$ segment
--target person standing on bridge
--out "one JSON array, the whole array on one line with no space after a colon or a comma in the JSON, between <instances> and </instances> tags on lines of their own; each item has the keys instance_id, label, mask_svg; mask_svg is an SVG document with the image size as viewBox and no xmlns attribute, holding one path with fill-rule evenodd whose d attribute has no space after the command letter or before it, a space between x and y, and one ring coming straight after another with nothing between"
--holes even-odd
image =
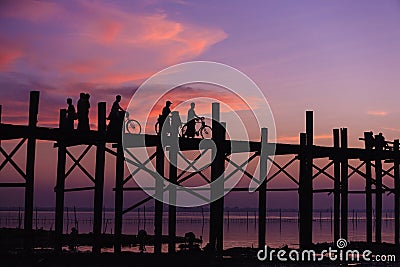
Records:
<instances>
[{"instance_id":1,"label":"person standing on bridge","mask_svg":"<svg viewBox=\"0 0 400 267\"><path fill-rule=\"evenodd\" d=\"M125 110L121 108L119 104L121 100L121 96L117 94L116 99L113 104L109 115L108 118L110 121L115 120L122 120L124 116Z\"/></svg>"},{"instance_id":2,"label":"person standing on bridge","mask_svg":"<svg viewBox=\"0 0 400 267\"><path fill-rule=\"evenodd\" d=\"M158 119L159 125L159 130L158 132L161 136L162 129L164 126L168 127L167 130L169 130L169 125L170 127L169 121L167 121L168 117L171 112L171 110L170 108L172 104L172 102L168 100L167 102L166 100L166 104L162 111L162 112L161 116L160 114Z\"/></svg>"},{"instance_id":3,"label":"person standing on bridge","mask_svg":"<svg viewBox=\"0 0 400 267\"><path fill-rule=\"evenodd\" d=\"M187 124L186 122L187 127L186 132L183 134L187 137L191 137L194 138L195 134L198 135L198 133L196 133L195 124L196 126L196 120L200 118L199 117L195 112L194 107L195 109L195 103L193 102L191 103L191 107L188 111L187 120Z\"/></svg>"},{"instance_id":4,"label":"person standing on bridge","mask_svg":"<svg viewBox=\"0 0 400 267\"><path fill-rule=\"evenodd\" d=\"M125 110L121 108L119 104L121 100L121 96L117 95L110 112L107 118L110 122L108 125L107 130L115 134L119 133L123 125L123 122L125 114Z\"/></svg>"},{"instance_id":5,"label":"person standing on bridge","mask_svg":"<svg viewBox=\"0 0 400 267\"><path fill-rule=\"evenodd\" d=\"M77 116L74 105L72 104L72 100L71 98L67 98L67 103L68 105L66 117L66 128L69 130L73 130L74 128L74 120L78 119L77 118Z\"/></svg>"}]
</instances>

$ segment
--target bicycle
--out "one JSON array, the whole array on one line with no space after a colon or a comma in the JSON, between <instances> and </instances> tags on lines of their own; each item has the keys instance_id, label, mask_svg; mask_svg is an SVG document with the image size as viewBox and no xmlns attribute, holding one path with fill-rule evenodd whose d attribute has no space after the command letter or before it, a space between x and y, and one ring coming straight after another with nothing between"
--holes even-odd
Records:
<instances>
[{"instance_id":1,"label":"bicycle","mask_svg":"<svg viewBox=\"0 0 400 267\"><path fill-rule=\"evenodd\" d=\"M201 123L201 125L199 129L197 130L195 130L195 136L197 136L202 135L200 136L204 139L211 138L212 136L212 129L210 126L206 125L205 118L206 117L195 118L195 123L197 124ZM188 127L187 123L185 124L184 124L180 132L180 137L185 137L186 136L186 132Z\"/></svg>"},{"instance_id":2,"label":"bicycle","mask_svg":"<svg viewBox=\"0 0 400 267\"><path fill-rule=\"evenodd\" d=\"M129 119L129 114L126 110L125 115L125 128L128 133L133 134L140 134L141 132L141 126L139 122L137 120L133 119Z\"/></svg>"}]
</instances>

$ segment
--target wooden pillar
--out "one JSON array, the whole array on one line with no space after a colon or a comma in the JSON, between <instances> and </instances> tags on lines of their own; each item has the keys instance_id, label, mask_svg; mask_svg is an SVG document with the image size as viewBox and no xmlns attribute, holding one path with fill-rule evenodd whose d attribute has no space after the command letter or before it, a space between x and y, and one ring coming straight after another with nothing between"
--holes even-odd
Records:
<instances>
[{"instance_id":1,"label":"wooden pillar","mask_svg":"<svg viewBox=\"0 0 400 267\"><path fill-rule=\"evenodd\" d=\"M306 184L305 180L307 164L306 161L306 133L300 133L300 149L299 160L300 164L299 177L299 231L299 238L300 248L303 249L307 247L308 241L308 236L311 234L307 230L307 220L306 218L308 215L310 207L308 206L308 202L306 198L306 189L305 191Z\"/></svg>"},{"instance_id":2,"label":"wooden pillar","mask_svg":"<svg viewBox=\"0 0 400 267\"><path fill-rule=\"evenodd\" d=\"M163 178L161 179L156 179L155 184L156 189L155 190L156 197L155 202L155 209L154 230L154 254L161 254L162 250L162 230L163 208L163 202L159 200L163 199L163 187L164 171L164 153L161 141L161 134L159 137L159 142L157 146L156 157L156 169L158 174Z\"/></svg>"},{"instance_id":3,"label":"wooden pillar","mask_svg":"<svg viewBox=\"0 0 400 267\"><path fill-rule=\"evenodd\" d=\"M261 128L261 139L260 162L260 179L262 182L259 188L259 208L258 213L259 211L258 218L258 245L259 249L264 249L266 242L266 208L267 210L266 203L266 192L267 182L266 184L267 176L267 165L268 155L267 151L268 137L268 128Z\"/></svg>"},{"instance_id":4,"label":"wooden pillar","mask_svg":"<svg viewBox=\"0 0 400 267\"><path fill-rule=\"evenodd\" d=\"M398 245L400 244L400 173L399 166L400 162L399 153L399 139L395 139L393 147L396 154L394 160L394 178L395 188L394 199L395 219L395 244Z\"/></svg>"},{"instance_id":5,"label":"wooden pillar","mask_svg":"<svg viewBox=\"0 0 400 267\"><path fill-rule=\"evenodd\" d=\"M346 156L346 150L348 147L347 128L341 128L341 147L342 151L341 153L342 157L341 164L341 238L348 239L348 160Z\"/></svg>"},{"instance_id":6,"label":"wooden pillar","mask_svg":"<svg viewBox=\"0 0 400 267\"><path fill-rule=\"evenodd\" d=\"M307 241L307 246L311 246L312 244L313 207L313 156L314 126L313 111L306 111L306 136L307 140L306 147L307 147L306 152L306 160L307 164L305 180L305 189L307 205L309 207L306 214L307 225L306 232L308 232Z\"/></svg>"},{"instance_id":7,"label":"wooden pillar","mask_svg":"<svg viewBox=\"0 0 400 267\"><path fill-rule=\"evenodd\" d=\"M102 223L103 194L104 188L104 181L105 159L105 153L106 131L106 103L101 101L98 105L98 136L96 152L95 184L94 201L93 231L93 236L94 242L92 250L95 253L100 253L102 245L101 235Z\"/></svg>"},{"instance_id":8,"label":"wooden pillar","mask_svg":"<svg viewBox=\"0 0 400 267\"><path fill-rule=\"evenodd\" d=\"M334 211L334 242L336 242L340 237L340 160L338 157L340 145L340 136L339 129L334 129L333 132L334 144L334 148L336 148L336 153L337 153L334 158Z\"/></svg>"},{"instance_id":9,"label":"wooden pillar","mask_svg":"<svg viewBox=\"0 0 400 267\"><path fill-rule=\"evenodd\" d=\"M367 243L371 244L372 242L372 233L373 229L372 224L372 166L371 161L372 160L368 159L365 162L365 175L366 175L365 179L366 185L365 189L366 193L366 239ZM373 147L373 137L372 132L364 132L365 149L370 151Z\"/></svg>"},{"instance_id":10,"label":"wooden pillar","mask_svg":"<svg viewBox=\"0 0 400 267\"><path fill-rule=\"evenodd\" d=\"M381 152L383 149L383 142L380 142L380 137L379 135L375 135L375 146L377 157L375 160L375 166L376 188L375 207L376 213L375 220L375 239L376 243L381 243L382 239L381 237L382 223L382 169Z\"/></svg>"},{"instance_id":11,"label":"wooden pillar","mask_svg":"<svg viewBox=\"0 0 400 267\"><path fill-rule=\"evenodd\" d=\"M35 131L36 131L38 110L39 100L39 91L30 91L29 116L29 122L28 127L29 129L27 146L26 163L25 203L24 218L24 229L25 235L24 244L24 248L26 251L30 251L33 243L32 236L33 213L34 195L34 176L36 140Z\"/></svg>"},{"instance_id":12,"label":"wooden pillar","mask_svg":"<svg viewBox=\"0 0 400 267\"><path fill-rule=\"evenodd\" d=\"M171 133L170 135L171 139L169 151L169 180L172 184L176 184L177 180L177 159L179 146L178 143L178 137L179 128L174 126L179 126L174 120L173 122L175 116L173 114L171 124ZM169 253L174 253L176 245L176 188L172 186L169 192L169 201L170 205L168 207L168 233L169 237L168 250ZM176 115L179 117L178 111L172 111L178 114Z\"/></svg>"},{"instance_id":13,"label":"wooden pillar","mask_svg":"<svg viewBox=\"0 0 400 267\"><path fill-rule=\"evenodd\" d=\"M61 131L61 136L57 144L58 148L57 165L57 177L55 190L56 196L55 221L55 246L54 248L57 253L62 253L62 236L63 232L64 212L65 175L66 165L66 147L65 143L64 138L62 138L65 134L64 130L66 126L66 110L61 108L60 113L59 124L59 128Z\"/></svg>"},{"instance_id":14,"label":"wooden pillar","mask_svg":"<svg viewBox=\"0 0 400 267\"><path fill-rule=\"evenodd\" d=\"M123 178L124 172L124 156L122 144L119 142L117 146L116 167L116 171L115 194L115 201L114 206L115 204L114 225L114 253L121 253L122 224L123 214L123 184L124 176Z\"/></svg>"},{"instance_id":15,"label":"wooden pillar","mask_svg":"<svg viewBox=\"0 0 400 267\"><path fill-rule=\"evenodd\" d=\"M313 197L312 174L312 167L313 161L312 157L313 135L313 111L306 111L306 133L300 133L300 140L301 151L300 160L300 170L299 201L300 223L300 227L299 231L300 235L300 248L303 249L310 247L312 244L312 233L313 211Z\"/></svg>"},{"instance_id":16,"label":"wooden pillar","mask_svg":"<svg viewBox=\"0 0 400 267\"><path fill-rule=\"evenodd\" d=\"M211 195L213 199L216 199L216 195L220 195L223 194L224 187L224 183L223 179L225 166L225 150L224 143L226 132L226 125L220 122L220 103L212 103L212 139L215 144L216 150L213 152L215 156L211 166L211 180L213 184L211 188ZM224 202L224 197L221 197L210 204L210 243L211 249L215 251L219 256L223 251L223 236Z\"/></svg>"}]
</instances>

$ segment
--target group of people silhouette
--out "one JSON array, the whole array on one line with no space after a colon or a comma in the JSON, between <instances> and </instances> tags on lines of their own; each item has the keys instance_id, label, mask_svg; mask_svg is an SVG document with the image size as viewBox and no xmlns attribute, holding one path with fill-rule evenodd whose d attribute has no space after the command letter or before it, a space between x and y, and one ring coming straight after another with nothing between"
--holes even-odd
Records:
<instances>
[{"instance_id":1,"label":"group of people silhouette","mask_svg":"<svg viewBox=\"0 0 400 267\"><path fill-rule=\"evenodd\" d=\"M165 106L162 111L162 114L158 117L159 129L158 134L162 134L162 127L165 126L169 127L168 131L173 131L173 129L177 130L182 124L178 112L171 112L171 108L172 102L168 100ZM195 113L195 103L192 102L190 105L191 106L187 114L187 121L186 125L187 127L184 136L190 138L188 137L193 137L200 134L196 130L195 125L196 127L196 120L201 118ZM167 120L171 113L171 120L169 124ZM177 131L174 135L174 137L178 135Z\"/></svg>"},{"instance_id":2,"label":"group of people silhouette","mask_svg":"<svg viewBox=\"0 0 400 267\"><path fill-rule=\"evenodd\" d=\"M370 148L382 148L387 150L391 150L388 143L382 133L380 133L374 137L373 132L371 131L369 132L367 132L365 137L367 142L370 146Z\"/></svg>"},{"instance_id":3,"label":"group of people silhouette","mask_svg":"<svg viewBox=\"0 0 400 267\"><path fill-rule=\"evenodd\" d=\"M74 121L78 119L78 124L77 129L81 131L90 131L89 117L90 101L89 103L90 95L90 94L81 92L83 93L80 93L80 97L77 103L77 110L76 112L71 98L68 98L67 101L68 106L67 110L66 119L66 127L69 129L74 129Z\"/></svg>"},{"instance_id":4,"label":"group of people silhouette","mask_svg":"<svg viewBox=\"0 0 400 267\"><path fill-rule=\"evenodd\" d=\"M74 121L78 120L77 130L82 131L90 131L89 114L90 104L89 100L91 95L82 92L78 101L77 102L77 112L71 98L67 98L67 104L68 104L66 116L66 125L67 129L74 129ZM126 112L120 105L121 100L121 96L117 95L107 118L109 121L107 128L108 132L117 134L122 128ZM159 127L158 134L161 134L163 125L167 125L172 128L179 128L177 127L172 127L174 124L181 125L181 121L178 112L171 112L172 102L168 100L163 108L161 113L158 118ZM187 128L185 134L186 137L193 137L197 134L195 129L196 119L200 118L195 111L195 103L191 103L187 115ZM167 121L171 114L171 123Z\"/></svg>"}]
</instances>

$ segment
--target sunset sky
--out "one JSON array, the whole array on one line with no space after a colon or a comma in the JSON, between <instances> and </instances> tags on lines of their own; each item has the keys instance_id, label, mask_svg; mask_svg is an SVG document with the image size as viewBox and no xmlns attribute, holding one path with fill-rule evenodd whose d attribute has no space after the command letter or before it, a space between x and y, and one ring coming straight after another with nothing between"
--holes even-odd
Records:
<instances>
[{"instance_id":1,"label":"sunset sky","mask_svg":"<svg viewBox=\"0 0 400 267\"><path fill-rule=\"evenodd\" d=\"M41 90L39 125L54 126L58 120L58 110L66 106L65 99L70 96L76 101L81 91L89 92L92 96L91 117L96 117L96 101L107 101L110 106L116 94L123 95L122 105L126 105L137 87L148 77L170 65L195 60L215 61L229 65L245 73L260 87L271 107L275 119L278 142L298 143L298 133L304 131L305 110L315 110L315 140L317 144L332 145L332 128L348 127L350 146L363 146L358 139L367 130L382 132L389 141L400 137L400 1L228 1L114 1L2 1L0 3L0 101L3 106L2 123L27 124L29 90ZM45 173L55 173L55 168L38 161L37 174L37 189L37 206L53 206L55 177ZM0 194L0 206L23 203L23 193L17 197ZM39 154L55 156L52 144L39 143ZM104 197L112 202L113 193L109 191ZM0 173L0 179L9 178L6 171ZM106 183L111 187L115 182L111 180ZM296 206L294 201L286 207ZM233 207L236 201L228 202Z\"/></svg>"}]
</instances>

